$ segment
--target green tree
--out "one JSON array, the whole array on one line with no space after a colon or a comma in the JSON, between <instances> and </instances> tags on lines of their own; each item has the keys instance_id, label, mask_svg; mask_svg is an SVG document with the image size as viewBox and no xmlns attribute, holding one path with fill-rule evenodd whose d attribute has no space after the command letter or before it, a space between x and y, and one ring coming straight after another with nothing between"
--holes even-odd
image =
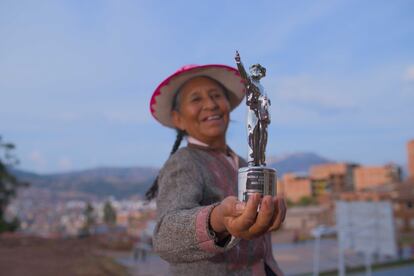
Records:
<instances>
[{"instance_id":1,"label":"green tree","mask_svg":"<svg viewBox=\"0 0 414 276\"><path fill-rule=\"evenodd\" d=\"M89 236L91 233L91 227L95 224L96 220L95 218L94 209L91 203L89 202L88 202L83 213L85 220L84 224L80 232L80 235L83 236Z\"/></svg>"},{"instance_id":2,"label":"green tree","mask_svg":"<svg viewBox=\"0 0 414 276\"><path fill-rule=\"evenodd\" d=\"M286 203L288 207L291 207L295 205L293 201L290 199L286 199Z\"/></svg>"},{"instance_id":3,"label":"green tree","mask_svg":"<svg viewBox=\"0 0 414 276\"><path fill-rule=\"evenodd\" d=\"M315 204L315 200L312 197L304 196L302 197L301 197L298 203L299 206L308 206L314 204Z\"/></svg>"},{"instance_id":4,"label":"green tree","mask_svg":"<svg viewBox=\"0 0 414 276\"><path fill-rule=\"evenodd\" d=\"M106 202L104 206L104 222L109 225L114 225L116 221L116 211L114 207L112 205L110 201L106 201Z\"/></svg>"},{"instance_id":5,"label":"green tree","mask_svg":"<svg viewBox=\"0 0 414 276\"><path fill-rule=\"evenodd\" d=\"M6 221L5 215L6 209L12 199L16 197L18 188L23 187L27 187L29 183L22 182L17 179L9 170L12 166L19 164L16 156L12 153L15 148L14 144L5 142L3 141L0 135L0 232L11 231L15 231L19 226L19 221L17 217L14 218L10 221Z\"/></svg>"}]
</instances>

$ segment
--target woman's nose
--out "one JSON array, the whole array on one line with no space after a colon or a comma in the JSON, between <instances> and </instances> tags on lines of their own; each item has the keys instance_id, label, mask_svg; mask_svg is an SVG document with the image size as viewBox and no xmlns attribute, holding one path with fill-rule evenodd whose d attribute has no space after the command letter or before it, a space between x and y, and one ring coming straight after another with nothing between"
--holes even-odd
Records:
<instances>
[{"instance_id":1,"label":"woman's nose","mask_svg":"<svg viewBox=\"0 0 414 276\"><path fill-rule=\"evenodd\" d=\"M204 108L209 109L214 109L218 107L218 105L214 97L212 96L208 96L205 102L204 107Z\"/></svg>"}]
</instances>

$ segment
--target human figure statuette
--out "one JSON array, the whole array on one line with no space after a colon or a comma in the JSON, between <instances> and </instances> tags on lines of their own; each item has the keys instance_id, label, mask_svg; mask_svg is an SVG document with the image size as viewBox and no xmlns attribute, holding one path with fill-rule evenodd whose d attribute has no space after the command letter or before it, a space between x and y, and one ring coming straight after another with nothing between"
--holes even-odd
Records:
<instances>
[{"instance_id":1,"label":"human figure statuette","mask_svg":"<svg viewBox=\"0 0 414 276\"><path fill-rule=\"evenodd\" d=\"M248 154L248 167L239 169L239 199L246 201L251 193L260 193L263 195L275 195L276 171L271 168L266 168L266 154L265 154L268 137L268 127L270 120L269 108L271 103L260 81L266 74L266 69L259 64L255 64L250 67L250 76L246 71L239 54L236 50L235 60L240 74L245 83L246 91L247 118Z\"/></svg>"},{"instance_id":2,"label":"human figure statuette","mask_svg":"<svg viewBox=\"0 0 414 276\"><path fill-rule=\"evenodd\" d=\"M270 123L269 107L271 103L265 92L264 88L260 83L260 79L266 75L266 69L259 64L255 64L250 67L250 75L248 75L241 61L238 51L235 58L237 66L242 78L244 79L246 88L246 103L248 107L247 121L248 141L249 146L248 163L251 166L266 166L265 153L267 142L267 128Z\"/></svg>"}]
</instances>

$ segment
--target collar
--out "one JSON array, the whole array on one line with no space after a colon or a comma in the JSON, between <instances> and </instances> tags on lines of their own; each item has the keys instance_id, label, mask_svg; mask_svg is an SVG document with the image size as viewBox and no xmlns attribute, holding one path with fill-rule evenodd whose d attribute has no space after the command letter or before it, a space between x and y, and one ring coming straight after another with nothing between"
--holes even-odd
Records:
<instances>
[{"instance_id":1,"label":"collar","mask_svg":"<svg viewBox=\"0 0 414 276\"><path fill-rule=\"evenodd\" d=\"M188 144L192 144L200 146L209 148L210 147L206 144L191 136L188 136L187 139Z\"/></svg>"},{"instance_id":2,"label":"collar","mask_svg":"<svg viewBox=\"0 0 414 276\"><path fill-rule=\"evenodd\" d=\"M238 170L239 166L239 159L238 157L228 145L225 153L219 150L213 149L206 144L200 141L193 137L189 136L187 137L188 147L214 152L221 153L224 158L228 161L235 170Z\"/></svg>"},{"instance_id":3,"label":"collar","mask_svg":"<svg viewBox=\"0 0 414 276\"><path fill-rule=\"evenodd\" d=\"M204 143L193 137L189 136L186 137L188 144L189 147L201 149L211 151L218 152L222 152L225 156L229 156L234 157L232 156L237 156L233 151L227 144L226 148L226 152L223 152L219 150L211 148L208 144Z\"/></svg>"}]
</instances>

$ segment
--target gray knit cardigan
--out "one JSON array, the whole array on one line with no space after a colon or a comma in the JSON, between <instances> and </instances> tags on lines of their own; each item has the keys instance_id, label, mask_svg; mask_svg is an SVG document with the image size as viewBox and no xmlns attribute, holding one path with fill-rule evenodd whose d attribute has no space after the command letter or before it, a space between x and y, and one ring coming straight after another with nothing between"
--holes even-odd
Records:
<instances>
[{"instance_id":1,"label":"gray knit cardigan","mask_svg":"<svg viewBox=\"0 0 414 276\"><path fill-rule=\"evenodd\" d=\"M270 232L252 241L241 240L235 245L227 244L222 247L216 244L214 238L209 227L209 220L211 211L215 205L229 195L237 196L237 170L232 166L223 153L201 146L190 144L188 146L180 149L169 158L160 172L158 181L159 189L157 199L157 224L154 234L154 249L164 259L170 263L170 274L175 275L265 275L265 263L276 275L283 275L273 256L270 236ZM230 150L229 151L238 164L245 167L246 162Z\"/></svg>"}]
</instances>

